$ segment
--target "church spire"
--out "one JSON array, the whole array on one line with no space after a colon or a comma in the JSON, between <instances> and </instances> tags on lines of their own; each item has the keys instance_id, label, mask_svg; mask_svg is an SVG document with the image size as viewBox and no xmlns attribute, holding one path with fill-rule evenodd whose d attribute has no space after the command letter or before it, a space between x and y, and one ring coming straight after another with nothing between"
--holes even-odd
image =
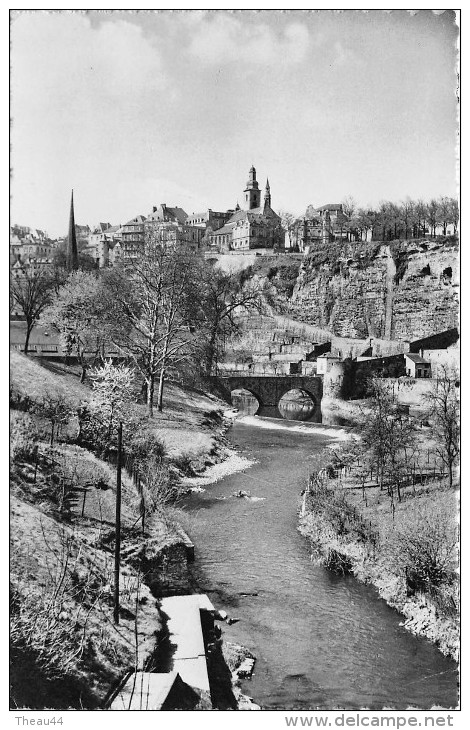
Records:
<instances>
[{"instance_id":1,"label":"church spire","mask_svg":"<svg viewBox=\"0 0 470 730\"><path fill-rule=\"evenodd\" d=\"M269 180L267 177L267 180L265 190L264 199L265 205L271 207L271 196L270 189Z\"/></svg>"},{"instance_id":2,"label":"church spire","mask_svg":"<svg viewBox=\"0 0 470 730\"><path fill-rule=\"evenodd\" d=\"M252 164L249 173L249 178L246 184L246 187L244 191L244 196L245 208L249 210L260 207L260 194L259 187L258 183L256 179L256 170Z\"/></svg>"},{"instance_id":3,"label":"church spire","mask_svg":"<svg viewBox=\"0 0 470 730\"><path fill-rule=\"evenodd\" d=\"M74 215L74 210L73 189L72 189L68 235L67 248L67 267L68 271L77 270L78 268L78 253Z\"/></svg>"}]
</instances>

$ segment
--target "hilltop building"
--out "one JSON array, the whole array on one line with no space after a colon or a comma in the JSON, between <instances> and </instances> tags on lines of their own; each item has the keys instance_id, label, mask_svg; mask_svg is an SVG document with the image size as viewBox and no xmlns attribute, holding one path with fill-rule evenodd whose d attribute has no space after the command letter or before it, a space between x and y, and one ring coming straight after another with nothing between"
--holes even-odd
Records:
<instances>
[{"instance_id":1,"label":"hilltop building","mask_svg":"<svg viewBox=\"0 0 470 730\"><path fill-rule=\"evenodd\" d=\"M188 222L188 215L182 208L167 206L164 202L158 206L154 207L145 222L145 234L147 238L153 237L154 241L158 241L166 246L172 246L176 247L183 246L187 247L194 251L198 251L206 230L204 225L193 225Z\"/></svg>"},{"instance_id":2,"label":"hilltop building","mask_svg":"<svg viewBox=\"0 0 470 730\"><path fill-rule=\"evenodd\" d=\"M138 215L123 225L120 245L122 257L125 259L134 259L138 257L144 243L144 224L146 220L146 217L142 215Z\"/></svg>"},{"instance_id":3,"label":"hilltop building","mask_svg":"<svg viewBox=\"0 0 470 730\"><path fill-rule=\"evenodd\" d=\"M342 203L331 203L316 208L309 204L304 216L296 220L294 224L289 231L285 247L307 254L317 244L337 240L345 240L348 236L347 224L349 219L344 213Z\"/></svg>"},{"instance_id":4,"label":"hilltop building","mask_svg":"<svg viewBox=\"0 0 470 730\"><path fill-rule=\"evenodd\" d=\"M271 191L268 179L267 181L264 196L264 202L261 206L261 193L256 176L256 169L252 166L249 172L249 177L243 192L244 210L237 204L235 211L223 226L210 234L210 244L212 249L225 253L231 251L247 251L253 249L272 249L276 246L282 244L284 236L280 218L271 207Z\"/></svg>"},{"instance_id":5,"label":"hilltop building","mask_svg":"<svg viewBox=\"0 0 470 730\"><path fill-rule=\"evenodd\" d=\"M10 229L10 262L12 266L18 261L23 262L31 260L43 260L51 258L55 250L55 242L50 239L45 232L39 229L35 229L25 226L20 226L15 224Z\"/></svg>"},{"instance_id":6,"label":"hilltop building","mask_svg":"<svg viewBox=\"0 0 470 730\"><path fill-rule=\"evenodd\" d=\"M117 225L113 226L109 223L99 223L88 237L88 246L84 249L84 253L91 257L94 261L97 267L101 268L114 265L121 253L122 231L122 227Z\"/></svg>"}]
</instances>

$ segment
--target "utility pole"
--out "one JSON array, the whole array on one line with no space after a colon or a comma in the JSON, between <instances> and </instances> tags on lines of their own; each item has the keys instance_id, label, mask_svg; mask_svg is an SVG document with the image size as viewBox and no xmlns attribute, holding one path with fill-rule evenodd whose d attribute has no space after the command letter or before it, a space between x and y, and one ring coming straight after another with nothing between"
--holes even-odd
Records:
<instances>
[{"instance_id":1,"label":"utility pole","mask_svg":"<svg viewBox=\"0 0 470 730\"><path fill-rule=\"evenodd\" d=\"M121 525L121 471L122 431L122 422L120 422L118 429L118 449L117 470L116 493L116 506L115 529L115 550L114 591L114 611L113 615L115 624L119 624L119 591L120 569Z\"/></svg>"}]
</instances>

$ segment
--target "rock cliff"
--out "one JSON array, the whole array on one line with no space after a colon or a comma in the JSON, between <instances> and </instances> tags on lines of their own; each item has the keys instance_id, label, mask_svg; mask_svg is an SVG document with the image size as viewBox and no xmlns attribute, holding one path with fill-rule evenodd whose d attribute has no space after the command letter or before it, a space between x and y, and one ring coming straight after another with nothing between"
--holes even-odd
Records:
<instances>
[{"instance_id":1,"label":"rock cliff","mask_svg":"<svg viewBox=\"0 0 470 730\"><path fill-rule=\"evenodd\" d=\"M451 239L432 240L354 243L335 243L318 249L308 255L302 264L289 307L291 315L296 319L329 330L336 336L362 338L368 337L398 340L412 340L458 326L458 278L459 272L458 243Z\"/></svg>"}]
</instances>

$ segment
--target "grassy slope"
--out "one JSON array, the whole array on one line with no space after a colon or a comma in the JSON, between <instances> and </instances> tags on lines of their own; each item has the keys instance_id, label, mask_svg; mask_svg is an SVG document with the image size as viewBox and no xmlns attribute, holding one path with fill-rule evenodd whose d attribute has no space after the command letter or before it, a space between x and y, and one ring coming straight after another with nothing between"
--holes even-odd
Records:
<instances>
[{"instance_id":1,"label":"grassy slope","mask_svg":"<svg viewBox=\"0 0 470 730\"><path fill-rule=\"evenodd\" d=\"M18 640L13 651L12 688L13 707L98 707L113 682L137 661L139 667L155 648L156 634L161 626L159 613L147 587L141 584L136 571L124 563L121 572L123 614L118 628L113 625L112 615L113 556L111 551L115 508L115 470L89 452L69 444L61 444L57 447L66 460L78 459L105 474L110 489L93 489L87 494L83 518L80 502L69 519L65 520L52 496L49 468L45 460L40 460L35 480L33 464L15 461L12 468L11 535L11 578L14 605L13 624ZM143 406L131 406L141 426L165 441L171 456L190 455L195 465L216 459L218 447L214 435L214 411L223 404L216 399L169 385L165 394L165 411L149 421ZM89 400L90 392L68 369L49 363L47 367L17 352L11 352L11 389L22 406L31 405L47 394L60 394L74 407ZM138 501L131 481L124 473L122 522L124 538L137 539ZM147 531L155 548L167 544L176 538L172 522L163 517L151 519ZM40 453L47 454L47 431L43 425ZM48 637L45 648L41 637Z\"/></svg>"},{"instance_id":2,"label":"grassy slope","mask_svg":"<svg viewBox=\"0 0 470 730\"><path fill-rule=\"evenodd\" d=\"M218 450L217 440L214 436L214 411L222 411L225 406L223 402L214 397L195 390L180 387L169 382L165 387L164 396L164 410L159 414L155 409L153 418L149 421L145 405L133 404L129 411L138 419L140 431L155 434L164 442L171 457L180 457L186 453L197 463L215 456ZM91 390L85 385L81 385L72 369L46 361L42 365L36 360L28 358L16 351L11 351L11 387L22 395L34 401L51 392L63 395L74 406L89 399Z\"/></svg>"}]
</instances>

